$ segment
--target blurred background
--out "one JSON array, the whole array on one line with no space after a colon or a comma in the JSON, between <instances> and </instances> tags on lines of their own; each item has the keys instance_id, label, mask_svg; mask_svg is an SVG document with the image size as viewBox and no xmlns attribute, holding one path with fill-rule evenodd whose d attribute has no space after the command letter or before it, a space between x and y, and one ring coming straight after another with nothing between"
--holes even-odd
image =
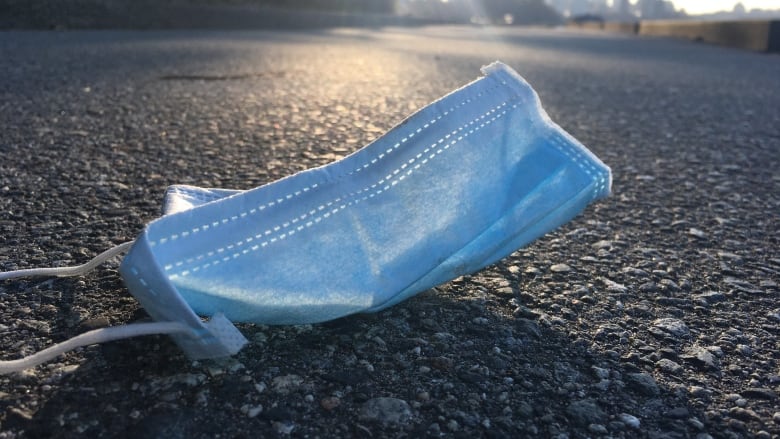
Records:
<instances>
[{"instance_id":1,"label":"blurred background","mask_svg":"<svg viewBox=\"0 0 780 439\"><path fill-rule=\"evenodd\" d=\"M569 22L597 21L626 22L663 19L683 20L688 19L723 20L772 19L780 17L780 0L519 0L164 0L0 0L0 29L128 28L211 27L263 28L380 25L448 24L559 25Z\"/></svg>"}]
</instances>

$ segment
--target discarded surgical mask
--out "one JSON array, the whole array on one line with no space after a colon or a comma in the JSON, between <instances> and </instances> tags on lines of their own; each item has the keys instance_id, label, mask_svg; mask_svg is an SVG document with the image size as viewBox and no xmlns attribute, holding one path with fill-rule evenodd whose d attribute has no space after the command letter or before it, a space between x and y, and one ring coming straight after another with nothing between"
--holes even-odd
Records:
<instances>
[{"instance_id":1,"label":"discarded surgical mask","mask_svg":"<svg viewBox=\"0 0 780 439\"><path fill-rule=\"evenodd\" d=\"M234 355L246 341L231 322L274 324L300 324L322 322L355 313L380 311L429 288L488 266L573 218L590 203L610 193L611 177L609 168L548 118L532 88L514 71L499 62L483 68L484 76L427 106L378 139L344 159L248 191L172 186L164 196L164 216L146 226L119 267L126 285L157 323L127 325L129 333L88 336L80 344L134 335L132 327L139 326L138 333L167 332L192 359ZM42 269L0 274L0 279L28 275L77 275L92 266L72 269ZM29 367L59 353L63 348L58 351L14 366L6 371ZM127 244L99 257L93 264L127 248ZM205 323L198 315L212 318Z\"/></svg>"}]
</instances>

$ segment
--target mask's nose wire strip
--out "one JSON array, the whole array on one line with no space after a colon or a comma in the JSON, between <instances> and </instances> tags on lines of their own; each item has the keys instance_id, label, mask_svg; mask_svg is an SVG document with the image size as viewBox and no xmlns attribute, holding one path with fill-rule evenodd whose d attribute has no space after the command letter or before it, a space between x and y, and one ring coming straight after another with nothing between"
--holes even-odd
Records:
<instances>
[{"instance_id":1,"label":"mask's nose wire strip","mask_svg":"<svg viewBox=\"0 0 780 439\"><path fill-rule=\"evenodd\" d=\"M65 277L83 275L97 267L99 265L117 255L123 253L134 243L131 241L116 246L105 251L86 263L82 265L70 267L61 267L26 269L0 273L0 281L24 277L46 276Z\"/></svg>"},{"instance_id":2,"label":"mask's nose wire strip","mask_svg":"<svg viewBox=\"0 0 780 439\"><path fill-rule=\"evenodd\" d=\"M83 346L138 336L158 334L178 334L187 333L192 334L194 330L179 322L153 322L149 323L138 323L97 329L82 334L21 359L6 361L0 361L0 375L19 371L36 366L53 359L62 354Z\"/></svg>"}]
</instances>

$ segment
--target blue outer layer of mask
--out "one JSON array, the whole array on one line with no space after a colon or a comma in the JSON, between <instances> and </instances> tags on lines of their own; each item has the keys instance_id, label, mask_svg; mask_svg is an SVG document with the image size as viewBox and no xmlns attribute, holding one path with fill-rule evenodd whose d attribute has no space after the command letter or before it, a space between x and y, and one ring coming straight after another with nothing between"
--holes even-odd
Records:
<instances>
[{"instance_id":1,"label":"blue outer layer of mask","mask_svg":"<svg viewBox=\"0 0 780 439\"><path fill-rule=\"evenodd\" d=\"M164 216L148 225L123 262L120 270L130 290L157 320L180 320L202 330L202 340L176 339L194 358L219 355L212 336L218 329L204 327L197 315L224 314L230 321L270 324L298 324L320 322L354 313L379 311L434 286L490 265L573 218L593 201L610 193L611 171L586 148L547 118L533 89L510 68L496 62L483 69L483 77L420 110L376 141L344 159L245 192L174 185L166 194Z\"/></svg>"}]
</instances>

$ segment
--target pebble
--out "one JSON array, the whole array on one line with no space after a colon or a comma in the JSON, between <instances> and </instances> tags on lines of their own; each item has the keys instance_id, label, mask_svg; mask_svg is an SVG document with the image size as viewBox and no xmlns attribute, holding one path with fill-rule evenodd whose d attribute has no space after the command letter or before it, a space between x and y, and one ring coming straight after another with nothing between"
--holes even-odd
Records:
<instances>
[{"instance_id":1,"label":"pebble","mask_svg":"<svg viewBox=\"0 0 780 439\"><path fill-rule=\"evenodd\" d=\"M657 284L654 282L650 281L644 283L639 286L639 291L643 293L650 294L656 293L659 289Z\"/></svg>"},{"instance_id":2,"label":"pebble","mask_svg":"<svg viewBox=\"0 0 780 439\"><path fill-rule=\"evenodd\" d=\"M747 388L742 391L741 395L746 398L756 399L773 400L777 399L778 395L773 390L766 388Z\"/></svg>"},{"instance_id":3,"label":"pebble","mask_svg":"<svg viewBox=\"0 0 780 439\"><path fill-rule=\"evenodd\" d=\"M377 397L366 401L361 408L360 415L361 419L379 422L385 424L401 424L406 422L411 419L412 413L408 404L405 400L389 397Z\"/></svg>"},{"instance_id":4,"label":"pebble","mask_svg":"<svg viewBox=\"0 0 780 439\"><path fill-rule=\"evenodd\" d=\"M597 377L601 379L605 379L609 378L610 373L608 369L602 368L596 366L592 366L591 369L596 377Z\"/></svg>"},{"instance_id":5,"label":"pebble","mask_svg":"<svg viewBox=\"0 0 780 439\"><path fill-rule=\"evenodd\" d=\"M271 386L274 391L281 394L287 394L293 391L303 383L303 378L297 375L291 374L292 375L287 375L275 377L271 382Z\"/></svg>"},{"instance_id":6,"label":"pebble","mask_svg":"<svg viewBox=\"0 0 780 439\"><path fill-rule=\"evenodd\" d=\"M703 370L718 370L719 368L716 358L709 350L699 346L693 346L684 352L680 357L684 360Z\"/></svg>"},{"instance_id":7,"label":"pebble","mask_svg":"<svg viewBox=\"0 0 780 439\"><path fill-rule=\"evenodd\" d=\"M340 398L333 396L323 398L320 402L320 405L324 410L329 411L333 410L339 406L340 406L341 402Z\"/></svg>"},{"instance_id":8,"label":"pebble","mask_svg":"<svg viewBox=\"0 0 780 439\"><path fill-rule=\"evenodd\" d=\"M606 417L604 413L594 400L587 399L573 402L566 409L567 413L574 422L584 426L596 423L601 423Z\"/></svg>"},{"instance_id":9,"label":"pebble","mask_svg":"<svg viewBox=\"0 0 780 439\"><path fill-rule=\"evenodd\" d=\"M729 415L733 417L747 422L752 421L761 420L760 416L752 410L739 407L734 407L729 410Z\"/></svg>"},{"instance_id":10,"label":"pebble","mask_svg":"<svg viewBox=\"0 0 780 439\"><path fill-rule=\"evenodd\" d=\"M250 418L254 418L258 416L263 410L263 406L260 404L253 406L247 404L241 407L241 412L245 414Z\"/></svg>"},{"instance_id":11,"label":"pebble","mask_svg":"<svg viewBox=\"0 0 780 439\"><path fill-rule=\"evenodd\" d=\"M690 331L687 325L682 320L671 318L662 318L654 321L650 329L650 332L657 336L662 337L668 334L675 337L685 337L689 335Z\"/></svg>"},{"instance_id":12,"label":"pebble","mask_svg":"<svg viewBox=\"0 0 780 439\"><path fill-rule=\"evenodd\" d=\"M689 425L697 430L703 430L705 426L704 425L699 419L695 418L691 418L687 420Z\"/></svg>"},{"instance_id":13,"label":"pebble","mask_svg":"<svg viewBox=\"0 0 780 439\"><path fill-rule=\"evenodd\" d=\"M289 421L275 421L272 425L276 432L282 435L287 435L291 434L295 427L293 423Z\"/></svg>"},{"instance_id":14,"label":"pebble","mask_svg":"<svg viewBox=\"0 0 780 439\"><path fill-rule=\"evenodd\" d=\"M634 429L638 429L640 426L640 420L636 417L627 413L623 413L618 416L618 418L621 422L627 426Z\"/></svg>"},{"instance_id":15,"label":"pebble","mask_svg":"<svg viewBox=\"0 0 780 439\"><path fill-rule=\"evenodd\" d=\"M696 398L704 399L709 398L712 392L704 387L698 386L693 386L689 387L688 391L690 395Z\"/></svg>"},{"instance_id":16,"label":"pebble","mask_svg":"<svg viewBox=\"0 0 780 439\"><path fill-rule=\"evenodd\" d=\"M624 285L606 278L601 278L601 281L605 284L607 291L615 293L626 293L629 289Z\"/></svg>"},{"instance_id":17,"label":"pebble","mask_svg":"<svg viewBox=\"0 0 780 439\"><path fill-rule=\"evenodd\" d=\"M539 317L539 314L533 311L526 307L521 305L514 309L513 316L517 318L530 319L535 319Z\"/></svg>"},{"instance_id":18,"label":"pebble","mask_svg":"<svg viewBox=\"0 0 780 439\"><path fill-rule=\"evenodd\" d=\"M626 375L626 382L631 384L634 389L643 394L650 396L655 396L660 394L660 390L655 380L651 375L644 373L630 373Z\"/></svg>"},{"instance_id":19,"label":"pebble","mask_svg":"<svg viewBox=\"0 0 780 439\"><path fill-rule=\"evenodd\" d=\"M593 433L598 434L607 434L608 432L607 428L603 425L593 423L588 426L588 430Z\"/></svg>"},{"instance_id":20,"label":"pebble","mask_svg":"<svg viewBox=\"0 0 780 439\"><path fill-rule=\"evenodd\" d=\"M698 294L693 296L694 301L702 303L706 306L725 301L727 297L722 293L714 291L710 291L704 293Z\"/></svg>"},{"instance_id":21,"label":"pebble","mask_svg":"<svg viewBox=\"0 0 780 439\"><path fill-rule=\"evenodd\" d=\"M555 264L550 267L550 270L555 273L566 273L572 271L572 269L569 265L562 263L558 263L560 264Z\"/></svg>"},{"instance_id":22,"label":"pebble","mask_svg":"<svg viewBox=\"0 0 780 439\"><path fill-rule=\"evenodd\" d=\"M495 289L496 294L502 295L505 296L514 296L514 290L510 287L502 287Z\"/></svg>"},{"instance_id":23,"label":"pebble","mask_svg":"<svg viewBox=\"0 0 780 439\"><path fill-rule=\"evenodd\" d=\"M678 374L684 371L684 368L677 363L669 359L663 358L655 363L656 368L668 373L674 374Z\"/></svg>"},{"instance_id":24,"label":"pebble","mask_svg":"<svg viewBox=\"0 0 780 439\"><path fill-rule=\"evenodd\" d=\"M699 229L695 228L690 228L688 233L693 236L700 239L706 239L707 235L705 232Z\"/></svg>"}]
</instances>

